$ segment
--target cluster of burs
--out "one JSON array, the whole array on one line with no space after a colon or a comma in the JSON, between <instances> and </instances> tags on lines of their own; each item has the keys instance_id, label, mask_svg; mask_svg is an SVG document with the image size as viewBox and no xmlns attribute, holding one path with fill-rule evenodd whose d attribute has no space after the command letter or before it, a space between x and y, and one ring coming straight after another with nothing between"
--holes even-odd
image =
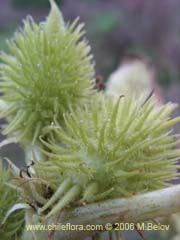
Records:
<instances>
[{"instance_id":1,"label":"cluster of burs","mask_svg":"<svg viewBox=\"0 0 180 240\"><path fill-rule=\"evenodd\" d=\"M0 190L4 192L0 196L0 206L4 206L0 216L1 222L9 207L16 203L24 201L34 213L42 222L55 216L68 205L81 205L113 198L129 197L133 195L158 189L168 185L168 181L177 177L177 168L176 161L180 156L180 152L176 147L179 141L176 135L171 134L172 127L180 121L180 117L170 119L170 114L177 105L170 103L159 106L151 99L145 101L144 97L123 96L115 97L95 89L94 72L94 64L87 39L84 36L84 24L79 24L78 18L71 24L65 23L61 14L55 3L51 0L51 12L45 21L37 25L30 16L25 20L22 28L16 32L13 39L8 42L9 53L1 53L0 80L0 118L6 118L6 123L3 127L3 134L7 136L7 142L15 141L25 149L27 165L23 171L8 160L11 173L5 172L0 175ZM7 222L12 220L12 224L1 223L0 229L0 239L8 239L23 226L23 213L17 211L7 218ZM6 175L11 174L11 179Z\"/></svg>"}]
</instances>

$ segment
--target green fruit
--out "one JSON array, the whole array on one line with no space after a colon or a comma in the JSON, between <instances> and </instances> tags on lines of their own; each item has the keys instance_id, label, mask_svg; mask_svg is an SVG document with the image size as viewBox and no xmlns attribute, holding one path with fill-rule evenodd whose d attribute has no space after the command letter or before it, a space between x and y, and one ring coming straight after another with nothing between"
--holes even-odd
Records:
<instances>
[{"instance_id":1,"label":"green fruit","mask_svg":"<svg viewBox=\"0 0 180 240\"><path fill-rule=\"evenodd\" d=\"M180 122L180 116L171 120L169 116L177 105L169 103L163 106L158 107L150 100L143 105L142 101L131 98L121 98L115 103L110 99L100 96L92 98L89 104L80 107L76 110L71 109L71 113L64 115L65 129L63 129L57 121L54 129L49 129L49 137L42 141L46 148L45 154L48 156L49 160L35 164L37 175L49 182L50 186L54 186L61 191L66 181L71 182L69 190L65 189L64 192L66 193L59 203L60 209L65 206L66 194L69 195L67 203L70 203L70 198L87 202L93 202L105 199L109 197L114 198L126 197L140 193L155 190L167 185L167 181L177 177L177 165L174 165L180 156L180 151L175 148L179 143L175 135L170 135L170 132L175 124ZM58 206L55 206L48 216L57 211ZM73 186L77 188L76 190L71 188Z\"/></svg>"},{"instance_id":2,"label":"green fruit","mask_svg":"<svg viewBox=\"0 0 180 240\"><path fill-rule=\"evenodd\" d=\"M90 48L84 36L83 24L78 25L76 20L70 25L64 23L62 16L55 3L51 0L51 11L46 21L37 25L31 18L27 18L24 22L24 26L20 31L15 34L14 38L8 43L11 54L1 53L1 59L3 62L0 66L0 72L1 78L0 87L1 99L0 104L1 110L0 117L6 117L8 122L3 133L7 135L15 135L18 141L28 144L37 140L41 132L42 128L52 123L56 117L61 121L64 120L62 116L64 112L69 110L69 104L75 106L86 100L92 92L94 71L92 60L92 55L90 55Z\"/></svg>"}]
</instances>

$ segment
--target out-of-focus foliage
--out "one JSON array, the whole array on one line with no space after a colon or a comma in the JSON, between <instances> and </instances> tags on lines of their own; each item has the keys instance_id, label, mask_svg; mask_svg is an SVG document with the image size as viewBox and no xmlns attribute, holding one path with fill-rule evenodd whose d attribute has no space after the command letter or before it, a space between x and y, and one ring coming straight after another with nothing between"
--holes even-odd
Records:
<instances>
[{"instance_id":1,"label":"out-of-focus foliage","mask_svg":"<svg viewBox=\"0 0 180 240\"><path fill-rule=\"evenodd\" d=\"M101 14L94 17L96 18L92 19L92 31L104 34L105 33L109 33L111 32L118 26L119 22L119 18L118 14L115 14L110 12L105 12Z\"/></svg>"},{"instance_id":2,"label":"out-of-focus foliage","mask_svg":"<svg viewBox=\"0 0 180 240\"><path fill-rule=\"evenodd\" d=\"M12 3L15 7L19 8L34 7L40 8L44 8L49 6L49 1L47 0L29 0L31 1L23 0L12 0ZM56 1L59 5L63 0L56 0Z\"/></svg>"},{"instance_id":3,"label":"out-of-focus foliage","mask_svg":"<svg viewBox=\"0 0 180 240\"><path fill-rule=\"evenodd\" d=\"M2 49L7 52L8 50L7 44L6 43L6 39L11 37L12 33L11 29L5 29L1 30L0 28L0 50L2 50Z\"/></svg>"},{"instance_id":4,"label":"out-of-focus foliage","mask_svg":"<svg viewBox=\"0 0 180 240\"><path fill-rule=\"evenodd\" d=\"M24 213L21 211L16 212L9 216L7 220L4 224L1 224L7 212L18 200L17 193L7 185L7 181L8 181L10 176L9 173L4 171L0 161L0 239L5 240L16 240L20 239L18 238L22 231L24 223Z\"/></svg>"}]
</instances>

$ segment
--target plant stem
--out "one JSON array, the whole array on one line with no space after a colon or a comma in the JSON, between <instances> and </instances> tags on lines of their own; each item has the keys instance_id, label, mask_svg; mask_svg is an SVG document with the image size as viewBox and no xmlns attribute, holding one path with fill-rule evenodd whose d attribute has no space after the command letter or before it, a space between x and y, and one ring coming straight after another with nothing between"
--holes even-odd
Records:
<instances>
[{"instance_id":1,"label":"plant stem","mask_svg":"<svg viewBox=\"0 0 180 240\"><path fill-rule=\"evenodd\" d=\"M106 223L125 222L140 222L153 219L157 217L166 216L175 213L180 212L180 184L174 186L140 195L134 196L130 198L125 198L109 200L92 204L87 205L82 207L78 207L74 209L68 209L63 211L58 221L58 223L64 224L69 223L75 225L82 225L93 224L91 225L100 224L105 225ZM55 235L55 239L68 240L83 239L87 236L91 236L96 233L93 231L57 231Z\"/></svg>"}]
</instances>

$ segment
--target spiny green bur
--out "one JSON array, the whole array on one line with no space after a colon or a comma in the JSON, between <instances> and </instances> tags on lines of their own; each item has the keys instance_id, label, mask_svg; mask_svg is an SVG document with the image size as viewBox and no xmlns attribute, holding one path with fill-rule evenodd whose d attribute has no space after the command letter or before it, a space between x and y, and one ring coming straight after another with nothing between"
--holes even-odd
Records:
<instances>
[{"instance_id":1,"label":"spiny green bur","mask_svg":"<svg viewBox=\"0 0 180 240\"><path fill-rule=\"evenodd\" d=\"M7 212L18 200L17 193L6 184L9 180L10 175L2 169L1 162L0 165L0 239L5 240L9 240L20 239L20 235L22 232L24 224L24 213L21 211L17 211L10 215L7 220L4 224L1 224Z\"/></svg>"},{"instance_id":2,"label":"spiny green bur","mask_svg":"<svg viewBox=\"0 0 180 240\"><path fill-rule=\"evenodd\" d=\"M64 23L62 16L55 3L51 1L51 11L46 21L38 25L29 17L24 22L24 26L20 31L15 34L14 39L8 42L10 54L1 53L1 59L3 62L0 66L0 71L1 79L0 86L1 100L0 104L1 110L0 117L6 117L8 123L3 133L6 135L15 135L18 141L25 143L33 142L34 143L39 136L43 127L53 123L54 118L62 119L63 112L68 111L69 105L78 105L86 99L92 92L93 80L94 72L92 58L90 54L90 48L84 36L83 24L77 24L78 19L74 21L71 25Z\"/></svg>"},{"instance_id":3,"label":"spiny green bur","mask_svg":"<svg viewBox=\"0 0 180 240\"><path fill-rule=\"evenodd\" d=\"M49 203L40 210L40 214L51 207L53 209L48 213L47 217L59 212L62 208L74 200L80 200L80 202L93 202L109 198L124 197L128 197L139 193L146 192L158 189L168 185L167 181L176 178L177 174L177 165L174 165L179 158L180 154L179 150L175 148L179 143L175 135L170 135L170 132L175 124L180 122L180 117L170 120L169 116L176 106L171 103L158 107L150 100L145 104L132 98L120 98L115 104L112 100L100 95L92 98L89 104L80 107L76 110L71 109L71 114L64 114L65 128L63 129L57 121L54 129L50 129L50 136L47 141L41 140L46 147L45 154L48 156L49 160L35 164L35 169L38 176L48 182L52 188L57 189L56 195L60 197L57 205L54 205L56 199L51 198Z\"/></svg>"}]
</instances>

